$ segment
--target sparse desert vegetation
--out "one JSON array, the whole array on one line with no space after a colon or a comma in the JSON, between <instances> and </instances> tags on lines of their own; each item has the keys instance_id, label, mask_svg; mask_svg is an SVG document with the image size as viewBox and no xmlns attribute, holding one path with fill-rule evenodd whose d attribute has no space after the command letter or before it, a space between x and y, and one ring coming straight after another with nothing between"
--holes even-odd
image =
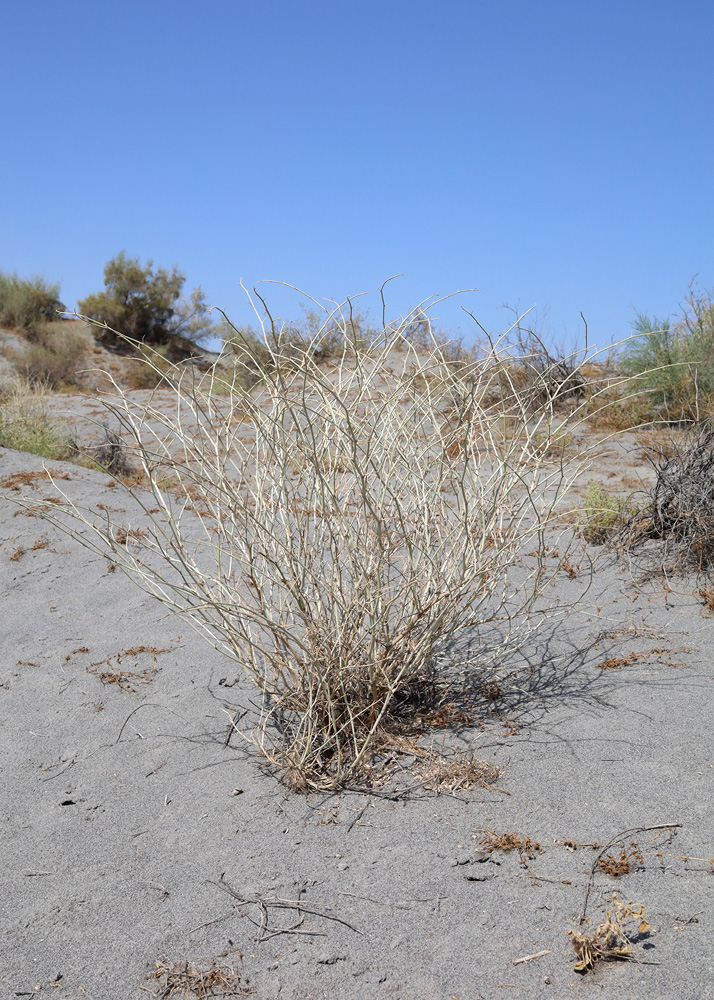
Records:
<instances>
[{"instance_id":1,"label":"sparse desert vegetation","mask_svg":"<svg viewBox=\"0 0 714 1000\"><path fill-rule=\"evenodd\" d=\"M14 511L57 527L100 559L86 603L127 575L218 650L208 691L199 694L200 651L185 659L181 635L149 640L135 634L113 647L75 636L60 656L61 693L77 685L77 710L116 724L109 752L137 756L143 782L161 781L177 748L142 762L144 747L166 737L164 722L150 735L154 709L191 732L186 746L214 748L216 775L231 775L191 819L197 831L208 816L228 842L243 802L251 796L249 829L258 831L254 792L264 780L256 760L292 791L275 809L296 864L295 889L261 886L264 844L277 831L260 827L253 889L212 869L210 883L233 898L228 914L203 913L187 930L212 943L190 951L185 938L153 952L144 977L153 996L255 993L254 960L268 939L347 934L340 951L319 952L318 967L337 969L370 925L347 908L388 905L370 882L351 884L349 872L368 855L376 839L387 856L404 832L394 821L383 838L382 814L409 799L467 804L478 787L493 800L486 829L453 812L435 841L431 827L420 851L437 870L442 840L451 846L445 879L463 914L481 883L507 874L512 894L558 885L585 898L579 919L559 902L537 942L523 939L508 960L516 968L557 960L569 927L577 973L615 962L636 961L657 931L648 926L653 887L626 904L606 883L677 865L682 874L711 870L712 860L662 850L682 824L646 827L660 838L643 845L628 829L611 840L593 839L625 776L617 733L583 773L553 745L511 775L511 759L553 712L576 716L597 748L603 743L597 687L649 672L687 670L662 622L644 623L653 594L633 593L643 620L593 635L600 611L579 601L600 572L597 553L648 551L667 573L697 573L696 614L710 613L714 458L703 376L685 406L682 386L648 369L680 326L643 330L648 356L629 346L604 358L556 349L521 321L506 335L466 347L431 327L426 309L377 325L347 302L287 323L274 319L258 299L254 328L215 324L226 340L220 356L189 352L184 334L108 335L104 317L88 323L46 321L4 354L11 367L0 400L0 446L93 469L92 496L86 499L69 466L9 471L0 485ZM23 526L4 541L4 564L11 579L28 579L42 560L63 559L57 539ZM506 801L514 786L526 787L536 803L547 786L571 824L593 824L563 840ZM339 865L330 903L302 875L304 840ZM57 800L65 815L81 807L99 825L104 804L87 805L69 780ZM78 388L92 432L57 416L56 400L69 404ZM578 877L549 864L551 846L563 847L575 872L583 847L592 851ZM211 935L226 917L249 932L241 947ZM42 762L53 777L96 758L93 744L82 758ZM147 885L160 903L183 891L164 874ZM117 263L148 281L173 277L123 256ZM93 391L73 367L95 362L109 370ZM34 649L17 660L16 671L41 672L43 657ZM162 818L181 791L161 787ZM195 733L197 703L200 707L213 729ZM610 796L595 818L587 811L597 795ZM416 884L401 909L426 900ZM588 634L564 644L582 619ZM296 801L308 809L301 828L295 821ZM629 728L625 734L629 755L640 752ZM135 603L124 598L125 619L133 623ZM183 689L181 711L174 710L175 684ZM436 886L435 914L447 898Z\"/></svg>"},{"instance_id":2,"label":"sparse desert vegetation","mask_svg":"<svg viewBox=\"0 0 714 1000\"><path fill-rule=\"evenodd\" d=\"M104 423L104 440L82 449L54 425L45 408L47 380L25 355L24 376L3 408L2 441L24 445L47 457L72 457L118 475L131 492L138 483L154 497L145 529L119 527L73 504L70 528L57 510L47 513L192 624L243 668L266 700L253 740L295 787L328 789L376 779L375 747L388 735L409 737L443 699L446 681L435 666L460 634L500 622L519 640L556 613L538 605L551 579L546 554L562 524L563 503L589 451L572 447L574 432L627 402L631 376L653 380L658 404L671 405L670 346L696 336L703 344L711 311L699 297L676 330L638 318L639 339L621 350L623 377L593 355L552 350L520 317L504 337L467 350L433 329L425 308L377 328L348 302L309 312L300 324L275 321L262 297L253 300L258 331L222 325L226 346L219 359L202 370L167 360L176 339L204 337L209 327L201 294L194 296L196 327L178 301L184 278L119 254L105 269L106 291L82 302L103 341L110 321L128 324L130 335L111 332L110 343L132 350L131 367L101 404L118 431ZM591 479L579 521L584 540L596 544L638 532L670 537L672 510L678 511L677 532L698 531L686 544L704 560L702 513L683 512L677 498L662 499L663 484L693 480L701 510L711 448L705 428L694 447L660 461L652 499L614 491ZM131 393L157 386L168 395L155 404ZM189 510L199 522L200 543L184 528ZM47 351L47 340L30 346Z\"/></svg>"}]
</instances>

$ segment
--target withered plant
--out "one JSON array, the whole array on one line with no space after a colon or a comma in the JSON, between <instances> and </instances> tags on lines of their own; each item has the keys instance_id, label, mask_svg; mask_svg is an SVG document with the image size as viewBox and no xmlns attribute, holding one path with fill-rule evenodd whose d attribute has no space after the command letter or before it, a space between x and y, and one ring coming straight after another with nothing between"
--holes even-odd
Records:
<instances>
[{"instance_id":1,"label":"withered plant","mask_svg":"<svg viewBox=\"0 0 714 1000\"><path fill-rule=\"evenodd\" d=\"M612 900L612 909L606 909L604 919L592 933L570 930L568 933L576 953L577 960L574 966L575 971L584 973L591 969L597 960L631 960L633 956L631 938L634 934L630 928L632 921L638 921L637 934L645 934L651 926L645 918L644 906L642 904L624 903L618 898L617 893L613 891Z\"/></svg>"},{"instance_id":2,"label":"withered plant","mask_svg":"<svg viewBox=\"0 0 714 1000\"><path fill-rule=\"evenodd\" d=\"M400 714L439 691L437 666L459 634L497 626L512 644L564 609L538 603L557 570L546 563L546 535L552 544L565 497L582 464L564 461L561 446L587 405L576 403L566 421L559 404L582 390L575 361L564 376L561 358L551 379L546 365L536 378L518 378L519 357L493 342L483 356L455 366L438 341L415 348L406 335L414 318L426 315L424 305L364 342L354 338L350 302L326 307L313 299L325 318L309 344L284 348L285 329L274 323L262 297L249 295L262 329L262 351L270 356L260 383L250 391L241 376L219 365L207 374L161 362L162 387L173 391L172 407L137 400L120 389L105 405L131 442L131 460L141 469L151 495L134 493L144 511L146 538L119 535L109 519L70 501L47 515L114 563L240 665L262 694L263 714L251 738L297 789L331 789L366 779L373 737L393 725L400 733ZM331 365L321 366L320 336L331 337ZM342 330L341 350L334 352L335 328Z\"/></svg>"},{"instance_id":3,"label":"withered plant","mask_svg":"<svg viewBox=\"0 0 714 1000\"><path fill-rule=\"evenodd\" d=\"M514 850L518 852L521 863L526 864L527 860L533 860L537 854L543 853L540 843L527 836L521 836L514 832L506 833L500 833L490 829L484 833L479 842L485 848L488 853L499 851L507 853Z\"/></svg>"},{"instance_id":4,"label":"withered plant","mask_svg":"<svg viewBox=\"0 0 714 1000\"><path fill-rule=\"evenodd\" d=\"M191 997L202 998L235 996L244 996L254 993L254 990L243 985L234 969L222 967L215 958L207 966L185 960L173 963L163 957L156 962L152 977L157 982L157 987L152 994L157 1000L168 1000L175 997Z\"/></svg>"},{"instance_id":5,"label":"withered plant","mask_svg":"<svg viewBox=\"0 0 714 1000\"><path fill-rule=\"evenodd\" d=\"M655 464L656 481L652 490L650 510L651 524L650 532L663 540L666 551L677 564L694 567L700 570L707 570L714 561L714 421L709 420L687 434L672 455Z\"/></svg>"}]
</instances>

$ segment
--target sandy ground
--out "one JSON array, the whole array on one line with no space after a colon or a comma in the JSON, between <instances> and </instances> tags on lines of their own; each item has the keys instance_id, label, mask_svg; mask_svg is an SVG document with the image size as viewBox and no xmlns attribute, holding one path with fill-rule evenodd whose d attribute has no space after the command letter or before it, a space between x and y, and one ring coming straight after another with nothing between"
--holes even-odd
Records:
<instances>
[{"instance_id":1,"label":"sandy ground","mask_svg":"<svg viewBox=\"0 0 714 1000\"><path fill-rule=\"evenodd\" d=\"M488 1000L499 997L703 998L713 996L714 854L714 680L712 628L691 579L666 592L660 579L637 587L631 568L601 557L584 604L522 654L531 667L504 684L495 711L457 737L500 768L499 791L480 789L454 796L418 789L410 794L300 796L288 793L230 728L228 714L249 706L252 692L233 666L100 558L5 500L0 509L0 565L3 593L0 655L1 791L0 995L137 1000L160 988L150 977L157 961L233 964L243 986L259 998L400 998L404 1000ZM624 834L631 872L616 878L596 869L587 909L596 925L614 892L644 906L652 929L634 940L636 962L602 963L585 977L575 973L568 930L576 926L598 850L561 843L604 845L623 830L679 823L673 841L651 830ZM60 483L70 494L124 516L128 499L101 474L3 449L0 453L0 493L14 497L12 475L38 472L22 490L38 498L52 494L41 467L69 477ZM531 858L482 848L484 830L529 837L543 848ZM302 900L307 910L299 928L296 908L265 907L269 925L258 943L262 899ZM584 586L582 571L573 581L564 572L551 596L567 603ZM612 670L600 667L608 658L654 650ZM638 470L614 452L621 476ZM516 966L514 960L543 951L548 954ZM223 879L245 904L216 884Z\"/></svg>"}]
</instances>

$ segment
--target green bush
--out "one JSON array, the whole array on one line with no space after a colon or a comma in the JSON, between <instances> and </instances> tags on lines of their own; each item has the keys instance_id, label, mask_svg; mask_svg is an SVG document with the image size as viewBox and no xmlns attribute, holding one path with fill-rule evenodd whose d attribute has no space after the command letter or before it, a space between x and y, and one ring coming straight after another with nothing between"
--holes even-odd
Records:
<instances>
[{"instance_id":1,"label":"green bush","mask_svg":"<svg viewBox=\"0 0 714 1000\"><path fill-rule=\"evenodd\" d=\"M15 354L12 361L20 375L33 385L41 383L53 388L59 388L63 385L78 385L80 381L80 371L86 363L88 354L88 345L86 337L76 330L71 328L72 324L57 323L38 328L35 340L29 344L23 354Z\"/></svg>"},{"instance_id":2,"label":"green bush","mask_svg":"<svg viewBox=\"0 0 714 1000\"><path fill-rule=\"evenodd\" d=\"M49 283L39 276L29 279L21 279L15 274L10 274L0 271L0 324L20 331L31 338L46 321L56 319L57 313L65 309L59 298L60 285Z\"/></svg>"},{"instance_id":3,"label":"green bush","mask_svg":"<svg viewBox=\"0 0 714 1000\"><path fill-rule=\"evenodd\" d=\"M621 367L624 374L636 377L647 391L653 418L673 420L699 420L712 413L714 405L714 304L711 294L691 289L681 317L675 324L642 313L638 314L634 326L634 337L629 343L621 359Z\"/></svg>"},{"instance_id":4,"label":"green bush","mask_svg":"<svg viewBox=\"0 0 714 1000\"><path fill-rule=\"evenodd\" d=\"M214 326L200 285L186 299L182 294L186 276L175 267L169 272L162 268L153 269L153 261L149 260L143 267L138 258L129 258L123 251L107 263L104 269L104 290L78 302L79 311L87 317L110 328L102 333L102 340L115 347L122 344L119 334L134 340L154 345L169 344L176 346L177 342L184 341L186 346L198 343L215 335Z\"/></svg>"},{"instance_id":5,"label":"green bush","mask_svg":"<svg viewBox=\"0 0 714 1000\"><path fill-rule=\"evenodd\" d=\"M604 544L614 531L628 522L641 509L635 501L633 492L627 495L609 493L603 486L591 479L586 493L584 510L580 525L584 539L592 544Z\"/></svg>"}]
</instances>

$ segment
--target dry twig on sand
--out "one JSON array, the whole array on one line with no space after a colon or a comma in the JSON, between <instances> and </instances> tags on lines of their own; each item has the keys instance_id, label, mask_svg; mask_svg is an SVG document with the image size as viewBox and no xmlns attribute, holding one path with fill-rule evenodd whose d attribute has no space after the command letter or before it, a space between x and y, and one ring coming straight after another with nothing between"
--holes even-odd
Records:
<instances>
[{"instance_id":1,"label":"dry twig on sand","mask_svg":"<svg viewBox=\"0 0 714 1000\"><path fill-rule=\"evenodd\" d=\"M235 899L239 905L257 905L259 917L257 920L246 913L242 914L259 929L255 942L260 943L282 934L295 934L313 936L322 936L324 932L301 928L306 916L313 916L342 924L357 933L362 933L350 923L332 912L301 899L292 900L274 896L245 895L238 892L221 876L218 881L212 883ZM294 924L284 927L270 927L270 910L282 911L287 910L293 911L299 916Z\"/></svg>"}]
</instances>

